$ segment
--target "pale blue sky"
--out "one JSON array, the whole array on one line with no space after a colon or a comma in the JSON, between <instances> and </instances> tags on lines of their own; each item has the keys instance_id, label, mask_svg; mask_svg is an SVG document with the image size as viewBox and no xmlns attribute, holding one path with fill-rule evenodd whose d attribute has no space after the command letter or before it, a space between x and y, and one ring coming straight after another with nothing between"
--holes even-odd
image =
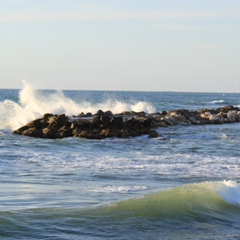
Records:
<instances>
[{"instance_id":1,"label":"pale blue sky","mask_svg":"<svg viewBox=\"0 0 240 240\"><path fill-rule=\"evenodd\" d=\"M37 88L48 89L110 90L158 91L233 92L239 92L240 74L240 0L96 0L0 0L0 88L22 88L22 80L25 79Z\"/></svg>"}]
</instances>

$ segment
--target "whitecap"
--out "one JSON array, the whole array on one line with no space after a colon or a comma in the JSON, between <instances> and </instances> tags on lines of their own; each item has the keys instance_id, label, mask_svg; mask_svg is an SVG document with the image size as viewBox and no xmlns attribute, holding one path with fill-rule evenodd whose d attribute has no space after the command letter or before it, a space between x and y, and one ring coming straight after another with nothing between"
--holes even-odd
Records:
<instances>
[{"instance_id":1,"label":"whitecap","mask_svg":"<svg viewBox=\"0 0 240 240\"><path fill-rule=\"evenodd\" d=\"M91 192L100 193L126 193L145 190L147 189L147 186L114 186L110 185L108 186L101 187L97 188L94 188L90 190Z\"/></svg>"},{"instance_id":2,"label":"whitecap","mask_svg":"<svg viewBox=\"0 0 240 240\"><path fill-rule=\"evenodd\" d=\"M223 182L214 184L213 188L214 192L220 196L223 200L231 204L238 205L240 205L240 185L238 184L234 181L229 180L229 181L224 180Z\"/></svg>"}]
</instances>

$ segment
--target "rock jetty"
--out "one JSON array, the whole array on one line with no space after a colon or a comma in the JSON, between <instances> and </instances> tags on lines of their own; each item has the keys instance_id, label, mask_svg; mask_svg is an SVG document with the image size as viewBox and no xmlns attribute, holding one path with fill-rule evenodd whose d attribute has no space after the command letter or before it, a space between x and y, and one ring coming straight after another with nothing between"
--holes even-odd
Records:
<instances>
[{"instance_id":1,"label":"rock jetty","mask_svg":"<svg viewBox=\"0 0 240 240\"><path fill-rule=\"evenodd\" d=\"M110 111L103 112L101 109L95 114L88 113L86 114L82 113L78 116L67 116L64 114L58 115L47 113L41 118L37 119L14 131L11 133L38 138L48 138L53 139L71 137L77 137L91 139L100 139L116 137L122 138L133 137L143 135L147 135L151 138L157 138L159 135L155 129L161 127L165 127L177 125L192 125L215 124L219 124L240 122L240 108L232 106L226 106L218 109L201 109L197 111L192 111L185 109L181 109L170 111L165 111L148 114L144 112L125 112L118 114L114 114Z\"/></svg>"}]
</instances>

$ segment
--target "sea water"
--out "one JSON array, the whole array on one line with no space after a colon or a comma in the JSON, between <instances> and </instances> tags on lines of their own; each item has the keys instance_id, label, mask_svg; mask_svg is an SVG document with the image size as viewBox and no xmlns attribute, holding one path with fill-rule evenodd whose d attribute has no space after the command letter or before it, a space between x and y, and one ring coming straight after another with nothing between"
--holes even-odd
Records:
<instances>
[{"instance_id":1,"label":"sea water","mask_svg":"<svg viewBox=\"0 0 240 240\"><path fill-rule=\"evenodd\" d=\"M190 93L168 92L136 92L35 90L26 82L22 90L0 90L0 235L0 239L240 239L240 123L213 125L187 126L175 126L156 129L160 135L157 139L150 139L146 136L122 139L117 138L98 140L76 138L54 139L39 139L11 134L11 131L47 113L64 113L70 116L88 112L95 113L100 109L104 111L111 110L114 114L126 111L143 111L150 113L166 110L187 109L193 110L217 108L227 105L239 106L239 93Z\"/></svg>"}]
</instances>

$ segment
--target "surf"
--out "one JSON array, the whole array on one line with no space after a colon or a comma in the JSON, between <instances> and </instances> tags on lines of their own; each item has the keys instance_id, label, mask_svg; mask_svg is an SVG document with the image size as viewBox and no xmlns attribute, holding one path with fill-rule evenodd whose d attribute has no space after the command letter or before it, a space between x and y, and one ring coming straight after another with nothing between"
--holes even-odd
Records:
<instances>
[{"instance_id":1,"label":"surf","mask_svg":"<svg viewBox=\"0 0 240 240\"><path fill-rule=\"evenodd\" d=\"M207 221L215 219L226 221L226 219L230 221L234 220L240 223L239 219L240 213L240 185L231 181L225 181L221 182L208 182L189 184L159 192L149 194L142 197L124 200L114 204L109 204L87 212L89 215L108 216L114 216L121 219L137 217L152 218L165 220L167 219L185 221Z\"/></svg>"},{"instance_id":2,"label":"surf","mask_svg":"<svg viewBox=\"0 0 240 240\"><path fill-rule=\"evenodd\" d=\"M137 101L133 100L128 102L116 99L109 97L100 102L87 101L85 96L79 96L79 98L74 100L66 96L63 91L58 90L49 91L37 90L33 88L33 86L26 81L23 81L23 89L19 91L19 98L17 102L7 99L1 102L0 103L0 110L1 114L0 121L0 129L8 129L13 130L18 128L22 126L35 119L42 117L45 113L60 114L65 114L69 116L78 115L82 112L86 113L90 112L94 114L100 109L104 111L111 110L114 114L126 111L133 111L140 112L142 111L150 113L151 112L155 112L155 108L149 103L144 101Z\"/></svg>"},{"instance_id":3,"label":"surf","mask_svg":"<svg viewBox=\"0 0 240 240\"><path fill-rule=\"evenodd\" d=\"M92 231L102 237L110 237L113 233L117 236L126 234L126 238L130 234L136 234L136 226L139 230L139 236L147 236L143 226L147 226L148 232L151 228L156 234L165 234L174 238L185 239L186 234L192 238L189 239L195 239L196 234L203 234L204 237L209 236L221 236L231 233L231 236L239 236L240 217L240 207L239 202L240 186L238 183L230 181L224 181L222 182L207 182L188 184L158 192L151 193L141 197L123 200L119 202L90 207L86 209L77 207L69 208L41 207L11 211L4 211L0 212L0 223L2 227L0 231L0 235L5 237L17 235L24 239L28 236L36 238L40 236L44 238L44 232L49 231L49 225L54 233L58 234L68 229L72 230L71 234L78 236ZM208 228L210 232L202 232L203 228ZM181 232L182 236L178 237Z\"/></svg>"},{"instance_id":4,"label":"surf","mask_svg":"<svg viewBox=\"0 0 240 240\"><path fill-rule=\"evenodd\" d=\"M86 209L78 208L61 209L55 208L37 208L14 211L20 213L25 212L25 214L47 215L49 214L48 218L66 217L87 219L98 218L98 219L105 218L111 219L113 221L136 218L140 218L164 220L176 220L184 222L189 221L195 221L199 222L204 221L212 221L217 219L219 221L234 221L240 224L240 184L232 181L225 181L221 182L207 182L188 184L158 192L150 193L143 196L124 200L117 202L109 203L97 206L93 206ZM11 212L5 211L7 212L1 212L0 216L11 215Z\"/></svg>"}]
</instances>

